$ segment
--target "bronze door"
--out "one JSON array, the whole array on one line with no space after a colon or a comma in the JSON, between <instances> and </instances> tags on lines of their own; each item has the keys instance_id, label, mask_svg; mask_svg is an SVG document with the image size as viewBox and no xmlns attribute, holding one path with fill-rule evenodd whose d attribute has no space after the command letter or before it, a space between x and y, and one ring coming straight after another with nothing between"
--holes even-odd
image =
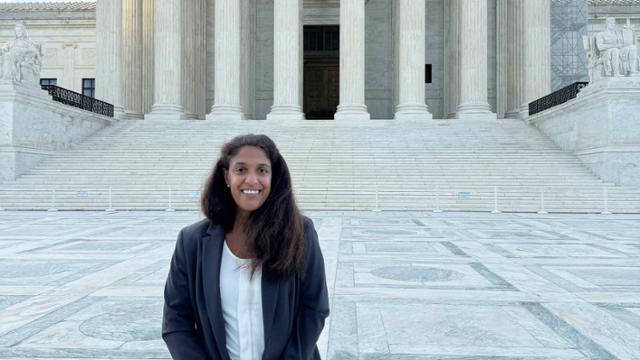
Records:
<instances>
[{"instance_id":1,"label":"bronze door","mask_svg":"<svg viewBox=\"0 0 640 360\"><path fill-rule=\"evenodd\" d=\"M303 106L305 115L307 119L332 119L339 103L339 64L338 59L332 58L305 60L304 71L304 102Z\"/></svg>"}]
</instances>

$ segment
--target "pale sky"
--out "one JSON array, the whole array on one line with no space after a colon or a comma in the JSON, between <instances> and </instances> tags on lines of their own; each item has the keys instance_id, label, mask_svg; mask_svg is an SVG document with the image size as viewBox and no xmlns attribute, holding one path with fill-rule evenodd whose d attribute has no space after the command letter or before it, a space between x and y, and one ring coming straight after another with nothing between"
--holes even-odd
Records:
<instances>
[{"instance_id":1,"label":"pale sky","mask_svg":"<svg viewBox=\"0 0 640 360\"><path fill-rule=\"evenodd\" d=\"M0 3L21 3L36 2L40 3L45 2L93 2L96 0L0 0Z\"/></svg>"}]
</instances>

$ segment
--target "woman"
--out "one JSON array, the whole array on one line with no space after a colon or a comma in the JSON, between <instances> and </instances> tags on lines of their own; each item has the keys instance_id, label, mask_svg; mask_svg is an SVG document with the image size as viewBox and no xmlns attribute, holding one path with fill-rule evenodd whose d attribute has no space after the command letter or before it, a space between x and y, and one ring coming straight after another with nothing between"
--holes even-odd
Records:
<instances>
[{"instance_id":1,"label":"woman","mask_svg":"<svg viewBox=\"0 0 640 360\"><path fill-rule=\"evenodd\" d=\"M329 313L328 298L323 260L313 222L300 214L294 199L289 171L285 161L271 139L264 135L243 135L233 139L222 147L221 154L207 182L201 198L201 206L206 219L180 230L165 289L165 300L162 335L173 358L189 360L200 359L320 359L316 343Z\"/></svg>"}]
</instances>

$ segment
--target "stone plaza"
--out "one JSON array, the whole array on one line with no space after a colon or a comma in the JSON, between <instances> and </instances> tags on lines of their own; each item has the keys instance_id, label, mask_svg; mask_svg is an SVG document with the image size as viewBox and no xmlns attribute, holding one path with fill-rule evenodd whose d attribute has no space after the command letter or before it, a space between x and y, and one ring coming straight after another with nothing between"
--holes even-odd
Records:
<instances>
[{"instance_id":1,"label":"stone plaza","mask_svg":"<svg viewBox=\"0 0 640 360\"><path fill-rule=\"evenodd\" d=\"M640 215L520 214L404 212L360 212L314 211L306 214L314 220L324 254L331 302L331 314L318 344L324 359L538 359L640 359ZM178 229L199 219L197 212L1 212L0 223L0 359L158 359L170 357L160 337L163 286Z\"/></svg>"}]
</instances>

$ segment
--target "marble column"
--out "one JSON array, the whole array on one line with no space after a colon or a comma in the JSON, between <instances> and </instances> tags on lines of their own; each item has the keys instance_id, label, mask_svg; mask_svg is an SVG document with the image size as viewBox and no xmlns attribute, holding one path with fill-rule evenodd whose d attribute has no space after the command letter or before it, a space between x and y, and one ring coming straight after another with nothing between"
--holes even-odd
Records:
<instances>
[{"instance_id":1,"label":"marble column","mask_svg":"<svg viewBox=\"0 0 640 360\"><path fill-rule=\"evenodd\" d=\"M457 109L457 118L462 119L489 118L495 118L495 113L491 112L487 99L488 46L487 39L488 34L487 13L487 0L460 0L459 24L460 34L459 33L460 74L459 103Z\"/></svg>"},{"instance_id":2,"label":"marble column","mask_svg":"<svg viewBox=\"0 0 640 360\"><path fill-rule=\"evenodd\" d=\"M242 1L236 0L215 0L215 86L214 103L206 119L235 120L240 120L244 118L241 102L241 24L241 13Z\"/></svg>"},{"instance_id":3,"label":"marble column","mask_svg":"<svg viewBox=\"0 0 640 360\"><path fill-rule=\"evenodd\" d=\"M150 112L153 104L154 96L154 41L154 4L155 0L143 0L143 42L142 47L143 57L142 76L143 80L142 91L143 113L146 114Z\"/></svg>"},{"instance_id":4,"label":"marble column","mask_svg":"<svg viewBox=\"0 0 640 360\"><path fill-rule=\"evenodd\" d=\"M444 82L445 98L445 106L444 117L451 119L456 117L457 107L459 100L459 46L458 42L459 34L458 16L459 10L459 4L460 0L447 0L445 6L445 18L447 22L445 35L446 59L444 66L447 81Z\"/></svg>"},{"instance_id":5,"label":"marble column","mask_svg":"<svg viewBox=\"0 0 640 360\"><path fill-rule=\"evenodd\" d=\"M206 95L205 114L205 118L214 104L215 96L215 1L206 0L206 5L206 51Z\"/></svg>"},{"instance_id":6,"label":"marble column","mask_svg":"<svg viewBox=\"0 0 640 360\"><path fill-rule=\"evenodd\" d=\"M523 50L524 36L522 4L523 0L504 0L507 4L506 32L505 36L507 44L506 59L504 72L506 79L507 92L505 102L505 118L519 118L522 93L525 79L522 77L523 73L523 60L525 55Z\"/></svg>"},{"instance_id":7,"label":"marble column","mask_svg":"<svg viewBox=\"0 0 640 360\"><path fill-rule=\"evenodd\" d=\"M255 102L255 70L256 48L256 30L257 0L241 0L240 21L241 25L240 50L240 103L243 113L243 119L253 119L255 110L254 108Z\"/></svg>"},{"instance_id":8,"label":"marble column","mask_svg":"<svg viewBox=\"0 0 640 360\"><path fill-rule=\"evenodd\" d=\"M125 113L124 117L130 119L141 119L143 115L142 91L143 87L142 69L143 53L143 21L142 23L143 7L142 0L123 0L123 58L124 62L123 67L123 95L124 109Z\"/></svg>"},{"instance_id":9,"label":"marble column","mask_svg":"<svg viewBox=\"0 0 640 360\"><path fill-rule=\"evenodd\" d=\"M302 109L302 72L303 68L302 27L302 12L303 0L276 0L274 4L274 78L273 82L274 102L270 111L267 115L267 119L280 119L301 120L305 118Z\"/></svg>"},{"instance_id":10,"label":"marble column","mask_svg":"<svg viewBox=\"0 0 640 360\"><path fill-rule=\"evenodd\" d=\"M155 63L154 74L154 102L151 113L147 114L144 118L155 119L181 119L184 111L181 95L182 56L181 47L181 0L156 0L154 23L155 27L154 36Z\"/></svg>"},{"instance_id":11,"label":"marble column","mask_svg":"<svg viewBox=\"0 0 640 360\"><path fill-rule=\"evenodd\" d=\"M399 120L410 119L420 120L433 118L425 102L425 57L426 27L425 0L395 0L396 10L396 49L398 62L397 67L397 81L398 103L396 107L395 119Z\"/></svg>"},{"instance_id":12,"label":"marble column","mask_svg":"<svg viewBox=\"0 0 640 360\"><path fill-rule=\"evenodd\" d=\"M507 84L507 91L505 105L506 112L504 117L525 119L528 115L528 103L551 93L550 15L550 0L507 0L507 22L506 26L508 46L505 75Z\"/></svg>"},{"instance_id":13,"label":"marble column","mask_svg":"<svg viewBox=\"0 0 640 360\"><path fill-rule=\"evenodd\" d=\"M550 0L523 0L522 16L525 34L525 40L523 45L523 49L525 54L523 61L524 73L524 86L520 107L520 118L526 118L528 115L528 103L551 93L551 59Z\"/></svg>"},{"instance_id":14,"label":"marble column","mask_svg":"<svg viewBox=\"0 0 640 360\"><path fill-rule=\"evenodd\" d=\"M207 70L206 30L207 12L207 0L195 0L196 4L196 11L195 15L196 19L195 35L196 39L196 69L195 94L196 100L195 104L196 108L196 112L198 119L205 119L207 108L206 102Z\"/></svg>"},{"instance_id":15,"label":"marble column","mask_svg":"<svg viewBox=\"0 0 640 360\"><path fill-rule=\"evenodd\" d=\"M340 101L335 116L335 120L366 120L370 119L365 102L365 0L340 0L340 7L340 85Z\"/></svg>"},{"instance_id":16,"label":"marble column","mask_svg":"<svg viewBox=\"0 0 640 360\"><path fill-rule=\"evenodd\" d=\"M186 21L182 21L182 52L181 63L182 79L181 86L182 104L184 108L184 119L196 119L197 115L195 111L195 107L196 98L195 89L196 73L195 56L197 50L195 46L196 19L195 12L195 0L188 0L181 3L182 17Z\"/></svg>"},{"instance_id":17,"label":"marble column","mask_svg":"<svg viewBox=\"0 0 640 360\"><path fill-rule=\"evenodd\" d=\"M123 107L122 90L121 36L122 34L122 2L110 0L98 0L96 6L96 98L107 102L114 105L114 116L117 118L122 118L124 111Z\"/></svg>"},{"instance_id":18,"label":"marble column","mask_svg":"<svg viewBox=\"0 0 640 360\"><path fill-rule=\"evenodd\" d=\"M507 70L509 42L508 31L508 0L496 0L496 38L497 42L496 55L496 86L497 90L496 97L496 112L498 118L503 118L507 110L508 82Z\"/></svg>"}]
</instances>

